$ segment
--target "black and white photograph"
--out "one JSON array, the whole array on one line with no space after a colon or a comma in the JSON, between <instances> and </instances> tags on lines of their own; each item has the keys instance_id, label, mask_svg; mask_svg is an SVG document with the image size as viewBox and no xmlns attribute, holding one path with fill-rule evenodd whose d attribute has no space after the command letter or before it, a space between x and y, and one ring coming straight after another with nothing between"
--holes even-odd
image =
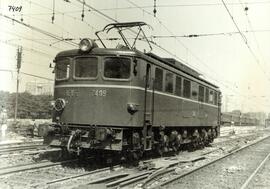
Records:
<instances>
[{"instance_id":1,"label":"black and white photograph","mask_svg":"<svg viewBox=\"0 0 270 189\"><path fill-rule=\"evenodd\" d=\"M0 189L181 189L266 189L270 187L270 0L0 0Z\"/></svg>"}]
</instances>

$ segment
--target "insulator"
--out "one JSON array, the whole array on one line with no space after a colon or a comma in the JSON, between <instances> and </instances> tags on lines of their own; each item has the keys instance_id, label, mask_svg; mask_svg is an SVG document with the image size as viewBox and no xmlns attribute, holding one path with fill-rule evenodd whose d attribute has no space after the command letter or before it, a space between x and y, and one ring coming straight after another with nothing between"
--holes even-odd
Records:
<instances>
[{"instance_id":1,"label":"insulator","mask_svg":"<svg viewBox=\"0 0 270 189\"><path fill-rule=\"evenodd\" d=\"M81 15L81 20L83 21L84 20L84 16L86 15L82 14Z\"/></svg>"}]
</instances>

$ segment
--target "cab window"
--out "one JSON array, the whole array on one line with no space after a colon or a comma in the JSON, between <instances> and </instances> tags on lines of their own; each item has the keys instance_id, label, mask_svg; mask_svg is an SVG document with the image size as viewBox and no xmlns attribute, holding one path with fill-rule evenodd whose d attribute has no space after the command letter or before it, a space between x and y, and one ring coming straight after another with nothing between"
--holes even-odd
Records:
<instances>
[{"instance_id":1,"label":"cab window","mask_svg":"<svg viewBox=\"0 0 270 189\"><path fill-rule=\"evenodd\" d=\"M70 60L66 58L62 59L61 59L56 62L55 71L56 80L64 80L69 78L70 62Z\"/></svg>"},{"instance_id":2,"label":"cab window","mask_svg":"<svg viewBox=\"0 0 270 189\"><path fill-rule=\"evenodd\" d=\"M98 69L97 70L98 63L97 58L91 57L80 57L75 59L75 77L78 78L93 78L97 77Z\"/></svg>"},{"instance_id":3,"label":"cab window","mask_svg":"<svg viewBox=\"0 0 270 189\"><path fill-rule=\"evenodd\" d=\"M126 58L112 57L108 57L104 59L104 77L108 78L119 79L126 79L130 78L130 76L131 64L130 59Z\"/></svg>"}]
</instances>

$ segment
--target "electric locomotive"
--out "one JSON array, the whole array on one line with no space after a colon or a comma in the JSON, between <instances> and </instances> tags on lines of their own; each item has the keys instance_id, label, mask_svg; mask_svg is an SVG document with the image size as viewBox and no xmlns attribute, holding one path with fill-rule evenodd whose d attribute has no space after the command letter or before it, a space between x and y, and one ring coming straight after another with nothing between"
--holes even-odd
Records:
<instances>
[{"instance_id":1,"label":"electric locomotive","mask_svg":"<svg viewBox=\"0 0 270 189\"><path fill-rule=\"evenodd\" d=\"M70 152L75 152L79 154L81 150L98 151L113 151L121 153L127 153L142 154L147 151L156 151L162 153L172 150L176 151L186 144L196 146L210 143L219 134L220 118L221 94L219 88L213 84L201 78L199 73L174 59L162 58L152 53L147 53L136 50L135 43L141 34L146 41L150 44L141 28L147 24L143 22L131 22L127 23L115 23L107 25L102 31L109 31L116 28L125 43L115 48L107 48L97 32L97 36L104 48L98 47L95 41L87 39L81 40L79 48L58 53L55 58L55 74L53 123L46 139L51 146L65 147ZM137 27L139 31L132 46L123 34L124 30Z\"/></svg>"}]
</instances>

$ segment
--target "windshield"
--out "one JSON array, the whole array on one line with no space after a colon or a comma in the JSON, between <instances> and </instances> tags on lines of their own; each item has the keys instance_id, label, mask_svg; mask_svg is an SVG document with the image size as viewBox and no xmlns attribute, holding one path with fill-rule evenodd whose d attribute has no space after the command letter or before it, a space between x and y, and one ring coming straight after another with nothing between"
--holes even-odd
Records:
<instances>
[{"instance_id":1,"label":"windshield","mask_svg":"<svg viewBox=\"0 0 270 189\"><path fill-rule=\"evenodd\" d=\"M63 59L62 59L58 61L57 61L55 69L56 79L57 80L63 80L68 78L69 76L70 63L69 59L65 58Z\"/></svg>"},{"instance_id":2,"label":"windshield","mask_svg":"<svg viewBox=\"0 0 270 189\"><path fill-rule=\"evenodd\" d=\"M112 57L106 57L104 61L104 76L107 78L124 79L128 79L130 76L130 59L126 58Z\"/></svg>"},{"instance_id":3,"label":"windshield","mask_svg":"<svg viewBox=\"0 0 270 189\"><path fill-rule=\"evenodd\" d=\"M80 57L75 59L75 77L78 78L93 78L97 77L97 67L98 63L97 58L93 57Z\"/></svg>"}]
</instances>

